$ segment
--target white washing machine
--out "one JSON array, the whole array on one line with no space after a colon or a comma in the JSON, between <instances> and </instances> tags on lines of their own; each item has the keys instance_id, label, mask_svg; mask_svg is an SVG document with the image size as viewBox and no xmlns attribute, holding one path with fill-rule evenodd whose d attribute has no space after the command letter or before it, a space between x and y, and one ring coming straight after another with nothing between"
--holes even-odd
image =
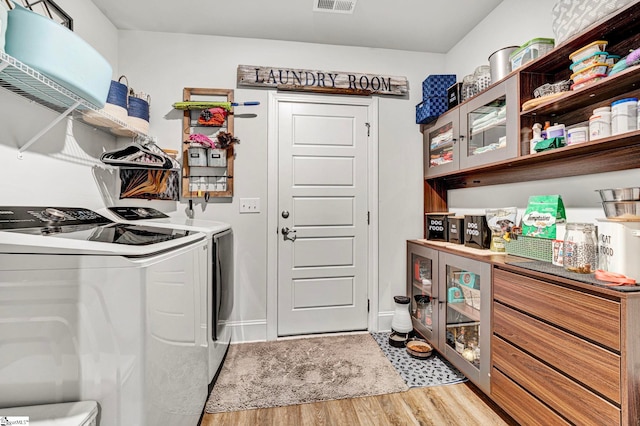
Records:
<instances>
[{"instance_id":1,"label":"white washing machine","mask_svg":"<svg viewBox=\"0 0 640 426\"><path fill-rule=\"evenodd\" d=\"M207 336L209 359L209 390L211 390L224 361L231 339L231 331L227 324L233 305L234 272L233 241L233 233L230 225L222 222L184 218L173 218L158 210L148 207L110 207L99 212L114 220L124 223L141 224L187 230L205 233L207 237L209 251L207 267L207 281L201 292L202 300L207 300L207 323L202 325L203 333Z\"/></svg>"},{"instance_id":2,"label":"white washing machine","mask_svg":"<svg viewBox=\"0 0 640 426\"><path fill-rule=\"evenodd\" d=\"M208 367L207 342L201 334L201 324L206 321L206 310L200 301L200 290L207 278L201 271L206 270L208 241L205 234L186 230L116 223L90 210L78 208L0 207L0 408L92 400L99 403L98 423L102 426L153 426L163 424L192 426L198 424L208 393Z\"/></svg>"}]
</instances>

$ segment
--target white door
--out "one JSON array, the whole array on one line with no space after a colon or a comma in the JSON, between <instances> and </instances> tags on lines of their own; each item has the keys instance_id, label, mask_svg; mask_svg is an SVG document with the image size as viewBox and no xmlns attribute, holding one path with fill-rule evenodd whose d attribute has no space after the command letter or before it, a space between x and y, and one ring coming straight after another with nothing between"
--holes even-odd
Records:
<instances>
[{"instance_id":1,"label":"white door","mask_svg":"<svg viewBox=\"0 0 640 426\"><path fill-rule=\"evenodd\" d=\"M368 190L367 150L368 136L368 107L364 105L350 105L304 102L280 102L278 112L278 230L278 246L277 326L278 336L366 329L368 324L367 306ZM291 231L285 236L283 232L287 227Z\"/></svg>"}]
</instances>

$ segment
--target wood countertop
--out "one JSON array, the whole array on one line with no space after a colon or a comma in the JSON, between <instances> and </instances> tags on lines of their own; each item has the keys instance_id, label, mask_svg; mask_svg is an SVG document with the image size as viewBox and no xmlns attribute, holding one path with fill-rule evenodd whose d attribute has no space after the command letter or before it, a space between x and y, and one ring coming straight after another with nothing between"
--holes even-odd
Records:
<instances>
[{"instance_id":1,"label":"wood countertop","mask_svg":"<svg viewBox=\"0 0 640 426\"><path fill-rule=\"evenodd\" d=\"M531 262L536 262L535 260L503 253L493 252L487 249L476 249L459 244L421 239L407 240L412 243L421 245L426 247L488 263L495 267L535 278L549 280L571 287L609 298L625 298L640 299L640 291L631 292L621 291L567 278L561 276L529 269L515 265L512 263Z\"/></svg>"}]
</instances>

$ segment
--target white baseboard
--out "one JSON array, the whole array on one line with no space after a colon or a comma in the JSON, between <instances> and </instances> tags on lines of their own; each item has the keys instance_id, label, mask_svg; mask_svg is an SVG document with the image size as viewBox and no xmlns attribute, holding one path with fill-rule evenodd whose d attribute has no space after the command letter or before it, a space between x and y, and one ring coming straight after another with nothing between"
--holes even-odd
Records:
<instances>
[{"instance_id":1,"label":"white baseboard","mask_svg":"<svg viewBox=\"0 0 640 426\"><path fill-rule=\"evenodd\" d=\"M229 321L225 324L231 332L231 343L241 343L261 341L267 341L267 325L266 320L252 320L250 321ZM379 312L377 317L378 329L376 330L369 330L375 332L383 332L391 330L391 324L394 313L394 311L388 311L384 312Z\"/></svg>"},{"instance_id":2,"label":"white baseboard","mask_svg":"<svg viewBox=\"0 0 640 426\"><path fill-rule=\"evenodd\" d=\"M250 321L230 321L226 322L226 326L231 330L231 343L240 343L262 341L267 341L266 320L252 320Z\"/></svg>"},{"instance_id":3,"label":"white baseboard","mask_svg":"<svg viewBox=\"0 0 640 426\"><path fill-rule=\"evenodd\" d=\"M391 331L391 326L392 320L394 313L394 311L388 311L384 312L379 312L378 315L378 330L374 330L376 331L381 332L386 332Z\"/></svg>"}]
</instances>

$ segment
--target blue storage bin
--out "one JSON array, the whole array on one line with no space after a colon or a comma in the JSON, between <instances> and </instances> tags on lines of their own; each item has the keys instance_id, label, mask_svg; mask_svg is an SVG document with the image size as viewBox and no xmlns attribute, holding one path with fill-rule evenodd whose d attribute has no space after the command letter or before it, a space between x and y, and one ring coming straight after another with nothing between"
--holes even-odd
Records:
<instances>
[{"instance_id":1,"label":"blue storage bin","mask_svg":"<svg viewBox=\"0 0 640 426\"><path fill-rule=\"evenodd\" d=\"M436 97L431 97L416 105L416 124L426 124L438 118L440 115L448 110L448 98L445 96L440 96Z\"/></svg>"},{"instance_id":2,"label":"blue storage bin","mask_svg":"<svg viewBox=\"0 0 640 426\"><path fill-rule=\"evenodd\" d=\"M423 101L433 97L446 97L448 88L456 83L456 75L448 74L437 74L435 75L430 75L424 80L422 84L423 90Z\"/></svg>"},{"instance_id":3,"label":"blue storage bin","mask_svg":"<svg viewBox=\"0 0 640 426\"><path fill-rule=\"evenodd\" d=\"M31 11L14 2L14 8L8 12L8 22L6 31L5 52L45 75L67 89L100 108L104 107L110 86L112 71L110 64L97 51L81 38L67 28L46 17Z\"/></svg>"}]
</instances>

